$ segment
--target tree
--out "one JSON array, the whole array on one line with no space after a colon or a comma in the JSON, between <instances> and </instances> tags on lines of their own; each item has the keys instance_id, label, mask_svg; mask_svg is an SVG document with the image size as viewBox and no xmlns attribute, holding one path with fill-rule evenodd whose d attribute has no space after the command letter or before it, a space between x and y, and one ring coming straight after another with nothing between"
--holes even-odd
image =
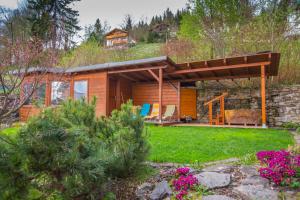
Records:
<instances>
[{"instance_id":1,"label":"tree","mask_svg":"<svg viewBox=\"0 0 300 200\"><path fill-rule=\"evenodd\" d=\"M127 31L130 32L132 31L133 27L133 20L131 15L127 14L126 16L125 14L125 17L123 21L122 29Z\"/></svg>"},{"instance_id":2,"label":"tree","mask_svg":"<svg viewBox=\"0 0 300 200\"><path fill-rule=\"evenodd\" d=\"M68 45L76 31L80 30L80 27L78 25L78 15L79 17L78 11L71 9L70 5L80 0L28 0L28 8L32 14L30 18L33 22L32 31L34 36L38 37L46 42L51 42L52 48L57 48L59 41L64 41L64 46Z\"/></svg>"},{"instance_id":3,"label":"tree","mask_svg":"<svg viewBox=\"0 0 300 200\"><path fill-rule=\"evenodd\" d=\"M23 105L31 99L33 95L42 85L41 81L50 68L56 64L57 60L57 52L51 49L43 49L43 45L41 41L36 39L26 41L16 40L13 44L8 40L3 41L4 48L0 49L0 57L1 61L0 66L0 94L1 98L0 105L0 124L7 123L9 124L13 122L11 117L13 113L17 112ZM30 74L32 74L31 79L31 83L28 87L24 88L21 87L25 77ZM20 98L20 94L23 89L25 94ZM36 70L36 73L33 73L33 70ZM35 69L31 67L36 67Z\"/></svg>"},{"instance_id":4,"label":"tree","mask_svg":"<svg viewBox=\"0 0 300 200\"><path fill-rule=\"evenodd\" d=\"M207 0L192 0L190 3L191 10L190 14L185 15L183 20L188 23L184 25L186 31L192 31L191 34L195 36L195 33L199 39L208 39L211 43L211 47L216 55L216 57L224 57L226 50L226 45L225 41L226 35L230 29L240 26L247 19L249 11L251 8L251 4L249 1L227 0L229 1L217 0L213 1ZM197 33L192 29L195 28ZM191 19L193 21L188 21Z\"/></svg>"},{"instance_id":5,"label":"tree","mask_svg":"<svg viewBox=\"0 0 300 200\"><path fill-rule=\"evenodd\" d=\"M98 18L95 23L94 25L90 25L86 27L85 28L85 40L87 41L91 40L95 40L102 46L104 43L104 39L105 33L111 28L105 20L104 23L101 22L99 18Z\"/></svg>"},{"instance_id":6,"label":"tree","mask_svg":"<svg viewBox=\"0 0 300 200\"><path fill-rule=\"evenodd\" d=\"M138 114L133 112L132 103L123 104L120 110L115 110L110 118L96 118L95 113L96 100L94 99L89 103L83 99L76 101L68 100L59 107L55 108L47 108L38 116L28 121L27 125L21 129L11 143L6 143L0 140L0 175L1 179L0 186L1 190L0 199L96 199L104 199L103 196L106 191L111 191L111 180L130 176L141 166L149 152L149 147L144 130L143 118ZM34 198L28 198L33 191L39 195ZM8 137L0 136L0 138L9 139Z\"/></svg>"},{"instance_id":7,"label":"tree","mask_svg":"<svg viewBox=\"0 0 300 200\"><path fill-rule=\"evenodd\" d=\"M20 8L14 9L14 10L3 7L0 6L0 34L2 38L4 38L9 39L13 44L15 40L25 40L30 38L31 34L31 30L32 23L26 19L29 15L29 14L28 10L24 4L19 7Z\"/></svg>"}]
</instances>

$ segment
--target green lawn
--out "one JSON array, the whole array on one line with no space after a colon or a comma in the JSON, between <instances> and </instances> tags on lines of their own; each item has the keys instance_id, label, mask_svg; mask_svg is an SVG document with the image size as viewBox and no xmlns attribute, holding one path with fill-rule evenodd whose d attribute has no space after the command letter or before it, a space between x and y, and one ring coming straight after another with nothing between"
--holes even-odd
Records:
<instances>
[{"instance_id":1,"label":"green lawn","mask_svg":"<svg viewBox=\"0 0 300 200\"><path fill-rule=\"evenodd\" d=\"M285 148L290 144L294 143L292 136L290 135L288 131L281 130L265 129L219 128L203 127L169 127L147 126L151 147L150 160L156 162L165 162L188 163L203 162L226 159L233 157L241 157L248 154L252 154L260 150L275 150Z\"/></svg>"},{"instance_id":2,"label":"green lawn","mask_svg":"<svg viewBox=\"0 0 300 200\"><path fill-rule=\"evenodd\" d=\"M285 148L294 142L292 137L288 131L268 129L249 129L227 128L197 127L162 127L149 125L151 126L146 126L149 137L149 141L151 145L149 160L156 162L165 162L188 163L203 162L226 159L233 157L241 157L248 154L252 154L260 150L273 150ZM18 128L9 128L2 131L0 134L8 135L13 139Z\"/></svg>"},{"instance_id":3,"label":"green lawn","mask_svg":"<svg viewBox=\"0 0 300 200\"><path fill-rule=\"evenodd\" d=\"M16 134L19 129L19 127L10 127L12 128L7 128L1 131L0 132L1 135L6 135L10 138L13 139L16 135Z\"/></svg>"}]
</instances>

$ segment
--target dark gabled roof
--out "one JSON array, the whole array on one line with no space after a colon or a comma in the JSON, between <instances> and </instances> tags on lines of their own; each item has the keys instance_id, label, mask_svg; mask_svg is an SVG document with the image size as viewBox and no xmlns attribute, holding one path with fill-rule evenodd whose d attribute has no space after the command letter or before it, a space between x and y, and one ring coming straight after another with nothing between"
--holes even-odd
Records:
<instances>
[{"instance_id":1,"label":"dark gabled roof","mask_svg":"<svg viewBox=\"0 0 300 200\"><path fill-rule=\"evenodd\" d=\"M86 66L82 66L71 68L66 70L67 73L72 73L83 72L99 70L110 69L125 67L129 67L133 66L151 64L153 65L165 62L171 65L174 65L173 61L169 58L166 56L162 56L160 57L147 58L145 59L133 60L118 62L114 62L99 64Z\"/></svg>"},{"instance_id":2,"label":"dark gabled roof","mask_svg":"<svg viewBox=\"0 0 300 200\"><path fill-rule=\"evenodd\" d=\"M15 75L26 73L26 74L35 73L51 73L55 74L64 73L66 70L64 68L54 67L27 67L29 68L24 68L16 70L11 71L12 74Z\"/></svg>"},{"instance_id":3,"label":"dark gabled roof","mask_svg":"<svg viewBox=\"0 0 300 200\"><path fill-rule=\"evenodd\" d=\"M127 33L129 32L118 28L114 28L114 29L105 34L105 36L106 36L116 31L120 31L126 33Z\"/></svg>"}]
</instances>

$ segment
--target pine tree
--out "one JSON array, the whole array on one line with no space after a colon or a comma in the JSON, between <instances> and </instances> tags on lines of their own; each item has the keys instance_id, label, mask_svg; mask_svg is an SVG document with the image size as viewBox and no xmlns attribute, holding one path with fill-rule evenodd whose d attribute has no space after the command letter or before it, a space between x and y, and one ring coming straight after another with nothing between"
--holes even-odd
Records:
<instances>
[{"instance_id":1,"label":"pine tree","mask_svg":"<svg viewBox=\"0 0 300 200\"><path fill-rule=\"evenodd\" d=\"M31 12L31 16L30 18L33 22L32 31L34 36L38 37L42 39L46 42L52 42L52 48L57 48L57 43L62 42L63 39L65 43L71 40L70 39L80 28L78 25L78 15L79 17L78 11L72 9L69 5L81 0L28 0L28 8Z\"/></svg>"},{"instance_id":2,"label":"pine tree","mask_svg":"<svg viewBox=\"0 0 300 200\"><path fill-rule=\"evenodd\" d=\"M85 39L86 41L93 40L97 41L99 45L103 45L104 41L104 38L105 34L110 28L107 22L106 21L102 23L98 17L94 25L90 25L86 27L85 28Z\"/></svg>"},{"instance_id":3,"label":"pine tree","mask_svg":"<svg viewBox=\"0 0 300 200\"><path fill-rule=\"evenodd\" d=\"M132 31L133 27L133 20L131 15L127 14L125 17L125 19L124 19L122 28L127 31L129 32Z\"/></svg>"}]
</instances>

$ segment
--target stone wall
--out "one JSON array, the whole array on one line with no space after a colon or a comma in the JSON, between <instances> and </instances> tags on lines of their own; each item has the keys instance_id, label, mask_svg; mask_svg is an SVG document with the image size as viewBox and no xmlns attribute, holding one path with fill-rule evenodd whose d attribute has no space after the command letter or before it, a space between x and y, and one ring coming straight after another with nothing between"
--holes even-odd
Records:
<instances>
[{"instance_id":1,"label":"stone wall","mask_svg":"<svg viewBox=\"0 0 300 200\"><path fill-rule=\"evenodd\" d=\"M225 98L225 109L240 109L244 108L249 109L260 109L261 105L260 88L256 87L247 88L243 88L238 86L234 87L228 87L212 86L207 87L197 88L197 116L199 121L204 123L208 122L208 110L207 106L203 106L204 102L209 100L216 96L220 95L226 91L230 94ZM285 122L296 122L300 123L300 85L293 85L291 86L284 86L277 88L267 88L267 116L268 126L281 126ZM218 106L214 106L214 113L218 112Z\"/></svg>"},{"instance_id":2,"label":"stone wall","mask_svg":"<svg viewBox=\"0 0 300 200\"><path fill-rule=\"evenodd\" d=\"M300 123L300 85L293 85L291 86L287 86L279 88L275 88L271 89L268 95L267 103L268 107L268 117L269 125L272 126L279 126L283 124L285 122L295 122Z\"/></svg>"}]
</instances>

